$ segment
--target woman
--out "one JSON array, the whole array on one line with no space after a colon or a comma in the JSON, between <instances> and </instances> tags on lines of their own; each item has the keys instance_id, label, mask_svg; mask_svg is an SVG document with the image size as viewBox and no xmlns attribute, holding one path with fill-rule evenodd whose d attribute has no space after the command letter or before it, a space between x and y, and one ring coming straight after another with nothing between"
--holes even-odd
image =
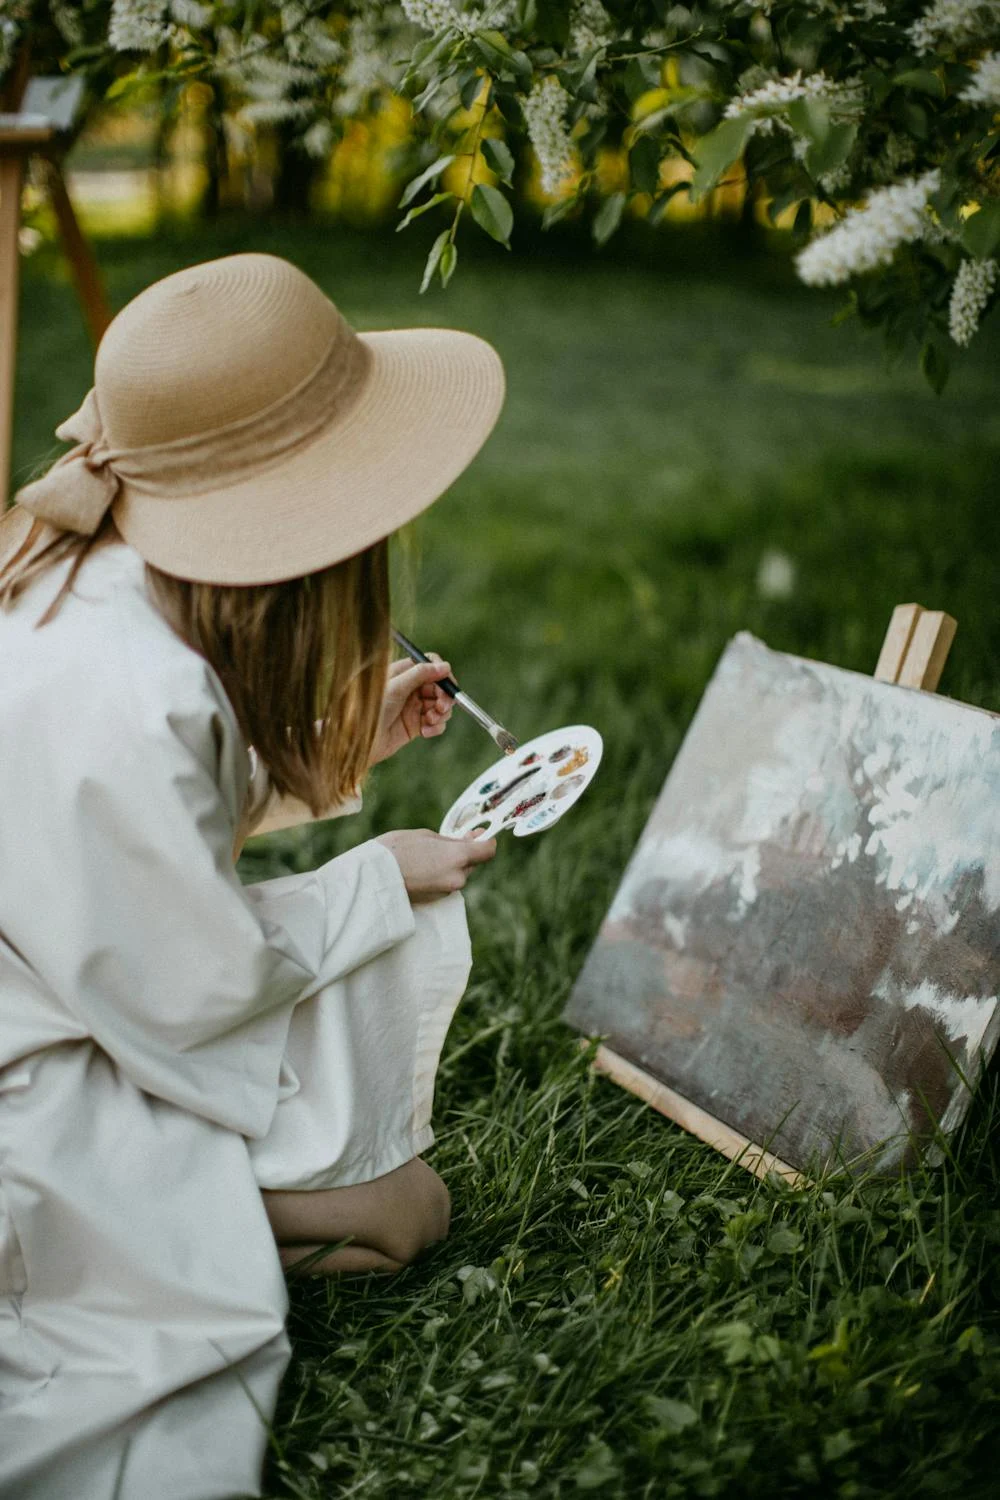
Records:
<instances>
[{"instance_id":1,"label":"woman","mask_svg":"<svg viewBox=\"0 0 1000 1500\"><path fill-rule=\"evenodd\" d=\"M358 335L312 282L282 259L242 254L190 268L153 285L118 314L98 349L94 386L80 411L56 432L77 445L19 497L0 525L0 1496L29 1500L202 1500L258 1493L267 1428L288 1356L282 1263L327 1272L398 1268L448 1229L448 1192L425 1161L435 1069L446 1029L468 979L470 955L460 886L496 846L411 829L372 840L306 874L242 886L232 865L243 839L281 799L305 803L316 817L351 809L368 766L416 736L441 733L450 708L436 684L448 665L390 667L386 538L435 499L475 455L500 413L504 375L494 350L470 334L429 328Z\"/></svg>"}]
</instances>

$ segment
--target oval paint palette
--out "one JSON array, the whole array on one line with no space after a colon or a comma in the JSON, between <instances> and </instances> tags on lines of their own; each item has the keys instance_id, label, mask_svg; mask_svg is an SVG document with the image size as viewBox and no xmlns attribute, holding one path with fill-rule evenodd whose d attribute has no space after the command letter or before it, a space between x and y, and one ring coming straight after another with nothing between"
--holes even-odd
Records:
<instances>
[{"instance_id":1,"label":"oval paint palette","mask_svg":"<svg viewBox=\"0 0 1000 1500\"><path fill-rule=\"evenodd\" d=\"M518 837L526 837L554 826L582 794L595 775L602 757L603 743L600 734L590 726L578 725L550 731L523 744L515 753L494 763L466 788L447 813L438 831L448 837L491 837L508 829Z\"/></svg>"}]
</instances>

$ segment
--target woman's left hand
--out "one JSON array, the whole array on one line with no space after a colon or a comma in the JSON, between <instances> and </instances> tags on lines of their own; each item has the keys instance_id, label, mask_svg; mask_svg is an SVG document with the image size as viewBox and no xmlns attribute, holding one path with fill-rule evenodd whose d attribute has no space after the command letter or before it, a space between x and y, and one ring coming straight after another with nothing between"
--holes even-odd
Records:
<instances>
[{"instance_id":1,"label":"woman's left hand","mask_svg":"<svg viewBox=\"0 0 1000 1500\"><path fill-rule=\"evenodd\" d=\"M450 674L450 665L430 652L431 660L427 663L414 663L405 658L391 663L383 700L381 719L371 759L373 765L388 758L416 737L430 738L443 734L453 709L453 700L435 684Z\"/></svg>"}]
</instances>

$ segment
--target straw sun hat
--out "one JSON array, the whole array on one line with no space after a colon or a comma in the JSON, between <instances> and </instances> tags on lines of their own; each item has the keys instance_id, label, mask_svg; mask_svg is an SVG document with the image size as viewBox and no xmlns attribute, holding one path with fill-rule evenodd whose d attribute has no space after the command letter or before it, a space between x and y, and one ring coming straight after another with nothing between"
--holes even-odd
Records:
<instances>
[{"instance_id":1,"label":"straw sun hat","mask_svg":"<svg viewBox=\"0 0 1000 1500\"><path fill-rule=\"evenodd\" d=\"M321 569L385 537L430 505L470 463L495 424L503 400L505 379L498 354L488 343L466 332L430 327L357 334L308 276L282 259L264 254L238 254L194 266L158 281L125 306L110 324L97 351L94 386L79 410L56 430L78 445L15 497L22 512L91 535L109 508L121 535L143 558L169 573L192 580L242 584L273 582Z\"/></svg>"}]
</instances>

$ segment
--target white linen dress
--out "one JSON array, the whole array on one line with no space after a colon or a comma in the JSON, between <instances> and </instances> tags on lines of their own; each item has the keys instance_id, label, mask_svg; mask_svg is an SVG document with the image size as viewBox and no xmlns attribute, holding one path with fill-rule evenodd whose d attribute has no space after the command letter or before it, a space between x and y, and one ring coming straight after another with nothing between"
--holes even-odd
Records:
<instances>
[{"instance_id":1,"label":"white linen dress","mask_svg":"<svg viewBox=\"0 0 1000 1500\"><path fill-rule=\"evenodd\" d=\"M233 867L233 844L268 794L216 672L172 631L145 590L142 558L125 544L92 553L52 622L31 628L66 575L68 561L35 579L0 624L0 1493L5 1500L195 1500L258 1494L268 1427L288 1357L285 1282L259 1188L312 1189L361 1183L394 1169L431 1145L430 1111L440 1047L471 967L462 896L411 908L395 857L377 841L367 842L311 872L242 886Z\"/></svg>"}]
</instances>

